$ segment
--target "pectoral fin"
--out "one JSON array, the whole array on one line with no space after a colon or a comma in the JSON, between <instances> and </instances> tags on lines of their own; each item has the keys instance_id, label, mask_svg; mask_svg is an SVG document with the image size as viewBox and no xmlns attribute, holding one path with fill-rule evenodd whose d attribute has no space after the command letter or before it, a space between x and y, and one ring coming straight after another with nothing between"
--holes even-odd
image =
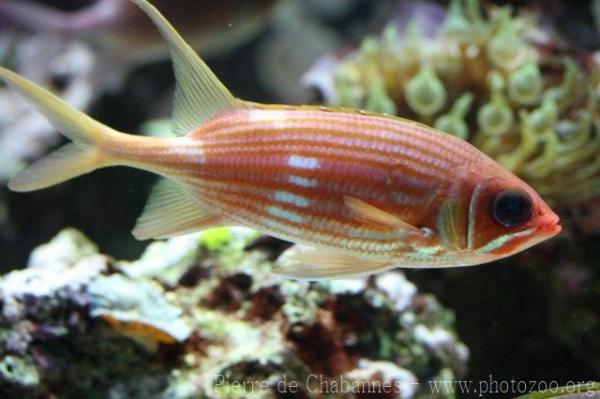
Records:
<instances>
[{"instance_id":1,"label":"pectoral fin","mask_svg":"<svg viewBox=\"0 0 600 399\"><path fill-rule=\"evenodd\" d=\"M408 245L419 243L429 239L432 232L428 229L420 229L387 212L356 198L346 196L344 199L346 206L359 218L368 222L381 226L385 226L396 229L400 231L400 236L405 240Z\"/></svg>"},{"instance_id":2,"label":"pectoral fin","mask_svg":"<svg viewBox=\"0 0 600 399\"><path fill-rule=\"evenodd\" d=\"M161 180L153 189L142 215L138 219L132 234L139 240L154 238L165 238L180 235L222 225L221 217L210 214L199 207L194 197L176 183L168 180Z\"/></svg>"},{"instance_id":3,"label":"pectoral fin","mask_svg":"<svg viewBox=\"0 0 600 399\"><path fill-rule=\"evenodd\" d=\"M280 258L279 262L282 266L273 270L274 273L285 276L298 279L316 280L330 278L344 278L361 276L375 273L389 269L393 267L388 261L372 260L360 258L353 255L345 254L323 249L317 249L300 245L296 245L284 253Z\"/></svg>"}]
</instances>

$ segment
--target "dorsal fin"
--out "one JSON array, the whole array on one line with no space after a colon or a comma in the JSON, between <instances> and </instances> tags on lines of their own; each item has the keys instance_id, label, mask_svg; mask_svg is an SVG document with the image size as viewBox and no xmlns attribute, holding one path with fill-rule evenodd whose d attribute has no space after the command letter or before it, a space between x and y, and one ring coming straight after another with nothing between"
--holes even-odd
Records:
<instances>
[{"instance_id":1,"label":"dorsal fin","mask_svg":"<svg viewBox=\"0 0 600 399\"><path fill-rule=\"evenodd\" d=\"M155 184L147 203L132 232L136 239L141 240L153 238L165 238L197 231L221 225L221 217L210 214L199 207L193 196L188 193L175 182L164 179Z\"/></svg>"},{"instance_id":2,"label":"dorsal fin","mask_svg":"<svg viewBox=\"0 0 600 399\"><path fill-rule=\"evenodd\" d=\"M156 8L145 0L131 0L139 6L151 19L160 31L170 50L172 57L176 80L176 90L174 104L172 128L174 135L185 135L207 120L216 113L241 106L241 102L237 100L219 80L199 56L184 40L174 28Z\"/></svg>"}]
</instances>

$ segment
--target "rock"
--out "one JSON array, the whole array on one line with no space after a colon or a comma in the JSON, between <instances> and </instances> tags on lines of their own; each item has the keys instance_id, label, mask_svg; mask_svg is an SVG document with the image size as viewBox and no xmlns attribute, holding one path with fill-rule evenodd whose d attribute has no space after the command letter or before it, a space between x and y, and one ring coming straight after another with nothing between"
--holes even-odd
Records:
<instances>
[{"instance_id":1,"label":"rock","mask_svg":"<svg viewBox=\"0 0 600 399\"><path fill-rule=\"evenodd\" d=\"M314 282L288 280L271 273L276 250L263 244L252 244L257 234L246 229L228 229L176 238L151 244L140 260L120 263L97 253L95 248L81 233L66 229L51 242L35 250L28 268L7 274L0 279L0 291L3 305L0 317L0 396L5 397L45 397L51 394L61 397L118 398L141 397L149 398L238 397L272 398L287 394L312 397L330 394L352 398L384 386L391 390L387 397L412 398L427 394L427 379L454 378L464 374L469 352L452 330L453 316L430 295L422 294L400 271L391 271L372 277Z\"/></svg>"},{"instance_id":2,"label":"rock","mask_svg":"<svg viewBox=\"0 0 600 399\"><path fill-rule=\"evenodd\" d=\"M185 341L191 335L191 329L181 317L183 313L180 309L169 304L164 296L164 292L159 285L151 281L145 281L133 280L121 275L113 275L111 276L98 276L88 287L87 291L90 296L90 316L103 318L117 331L139 342L150 350L156 350L158 343L172 344Z\"/></svg>"}]
</instances>

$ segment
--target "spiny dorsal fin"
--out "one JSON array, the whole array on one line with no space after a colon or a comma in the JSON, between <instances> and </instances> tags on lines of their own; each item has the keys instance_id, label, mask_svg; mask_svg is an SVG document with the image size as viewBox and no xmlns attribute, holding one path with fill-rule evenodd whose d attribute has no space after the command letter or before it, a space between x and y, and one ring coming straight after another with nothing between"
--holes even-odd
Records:
<instances>
[{"instance_id":1,"label":"spiny dorsal fin","mask_svg":"<svg viewBox=\"0 0 600 399\"><path fill-rule=\"evenodd\" d=\"M318 249L299 245L297 245L287 250L282 256L280 262L282 266L273 270L274 273L292 278L314 280L329 278L344 278L362 276L390 269L394 266L387 261L363 259L350 254L340 253L324 249Z\"/></svg>"},{"instance_id":2,"label":"spiny dorsal fin","mask_svg":"<svg viewBox=\"0 0 600 399\"><path fill-rule=\"evenodd\" d=\"M218 216L212 215L199 208L195 199L175 182L163 179L154 187L142 214L138 219L135 227L132 232L136 239L141 240L153 238L166 238L202 230L220 225L221 221Z\"/></svg>"},{"instance_id":3,"label":"spiny dorsal fin","mask_svg":"<svg viewBox=\"0 0 600 399\"><path fill-rule=\"evenodd\" d=\"M174 28L156 8L145 0L131 0L139 6L152 20L159 29L171 52L177 84L174 103L173 118L173 132L177 135L185 135L217 113L229 109L238 107L242 104L227 89L198 55L184 40Z\"/></svg>"}]
</instances>

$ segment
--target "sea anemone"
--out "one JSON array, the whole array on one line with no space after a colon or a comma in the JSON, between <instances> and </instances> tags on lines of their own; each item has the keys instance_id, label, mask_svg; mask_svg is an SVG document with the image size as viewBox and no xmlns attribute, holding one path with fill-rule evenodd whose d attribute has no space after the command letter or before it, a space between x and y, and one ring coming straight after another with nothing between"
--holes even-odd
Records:
<instances>
[{"instance_id":1,"label":"sea anemone","mask_svg":"<svg viewBox=\"0 0 600 399\"><path fill-rule=\"evenodd\" d=\"M417 15L401 31L394 23L386 27L380 36L365 38L357 50L320 60L305 76L305 83L320 90L328 104L334 106L360 108L416 119L469 141L528 182L547 200L555 204L587 199L600 193L600 138L595 128L600 120L597 115L598 68L595 64L566 55L565 46L558 46L559 39L540 28L533 14L515 15L510 7L489 7L484 14L476 0L453 0L441 21L432 21Z\"/></svg>"}]
</instances>

